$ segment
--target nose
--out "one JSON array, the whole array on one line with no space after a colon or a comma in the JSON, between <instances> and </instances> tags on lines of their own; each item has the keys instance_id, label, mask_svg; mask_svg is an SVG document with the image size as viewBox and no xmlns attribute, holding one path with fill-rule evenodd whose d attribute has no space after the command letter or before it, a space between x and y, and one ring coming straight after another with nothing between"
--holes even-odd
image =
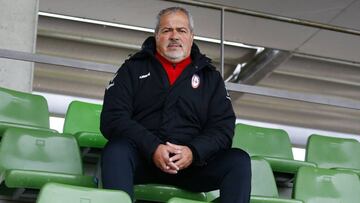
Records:
<instances>
[{"instance_id":1,"label":"nose","mask_svg":"<svg viewBox=\"0 0 360 203\"><path fill-rule=\"evenodd\" d=\"M175 29L172 33L171 31L170 39L174 40L178 40L179 38L179 34Z\"/></svg>"}]
</instances>

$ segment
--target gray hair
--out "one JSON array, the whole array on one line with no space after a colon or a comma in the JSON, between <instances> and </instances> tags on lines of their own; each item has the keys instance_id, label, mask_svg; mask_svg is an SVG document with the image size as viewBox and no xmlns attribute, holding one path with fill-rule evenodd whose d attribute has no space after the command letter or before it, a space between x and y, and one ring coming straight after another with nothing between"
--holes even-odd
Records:
<instances>
[{"instance_id":1,"label":"gray hair","mask_svg":"<svg viewBox=\"0 0 360 203\"><path fill-rule=\"evenodd\" d=\"M156 18L156 21L155 34L158 33L158 32L160 28L160 20L163 15L171 13L182 12L187 16L189 23L190 30L193 34L194 28L194 23L193 18L189 11L184 8L180 7L170 7L165 9L164 9L159 12Z\"/></svg>"}]
</instances>

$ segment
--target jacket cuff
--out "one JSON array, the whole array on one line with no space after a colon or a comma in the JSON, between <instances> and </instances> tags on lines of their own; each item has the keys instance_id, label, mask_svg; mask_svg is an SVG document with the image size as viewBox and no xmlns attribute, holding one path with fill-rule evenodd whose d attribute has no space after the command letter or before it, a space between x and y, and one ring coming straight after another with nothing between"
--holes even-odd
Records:
<instances>
[{"instance_id":1,"label":"jacket cuff","mask_svg":"<svg viewBox=\"0 0 360 203\"><path fill-rule=\"evenodd\" d=\"M201 160L200 156L198 152L194 146L190 144L188 146L192 152L193 156L193 160L192 164L196 166L199 166L206 165L206 162Z\"/></svg>"},{"instance_id":2,"label":"jacket cuff","mask_svg":"<svg viewBox=\"0 0 360 203\"><path fill-rule=\"evenodd\" d=\"M144 153L145 153L146 159L147 159L149 163L153 163L153 155L155 151L160 144L161 144L163 143L159 140L157 139L153 141L154 142L148 143L148 144Z\"/></svg>"}]
</instances>

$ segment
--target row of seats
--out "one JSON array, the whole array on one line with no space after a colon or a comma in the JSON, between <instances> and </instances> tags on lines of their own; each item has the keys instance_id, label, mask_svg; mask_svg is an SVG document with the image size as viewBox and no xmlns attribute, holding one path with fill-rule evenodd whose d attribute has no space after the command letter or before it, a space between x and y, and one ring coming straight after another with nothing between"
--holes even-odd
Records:
<instances>
[{"instance_id":1,"label":"row of seats","mask_svg":"<svg viewBox=\"0 0 360 203\"><path fill-rule=\"evenodd\" d=\"M66 114L63 135L55 132L49 128L49 114L46 100L40 96L0 88L0 137L3 136L0 146L0 159L4 164L0 163L0 183L4 180L8 187L19 187L39 189L48 182L55 182L88 187L96 187L96 182L93 177L85 176L82 171L81 158L79 151L79 146L83 148L102 148L106 142L99 130L99 120L101 109L101 105L85 103L76 101L71 103ZM292 154L290 141L286 132L282 130L257 127L243 124L237 124L234 138L233 147L238 147L244 149L252 156L253 172L253 186L251 202L300 202L296 200L287 200L279 199L275 181L270 181L269 184L264 184L266 178L273 179L272 171L284 173L298 174L301 168L311 168L320 170L314 167L334 168L341 169L345 174L350 169L354 172L358 172L360 168L358 157L360 148L356 140L333 138L317 135L310 136L307 146L306 162L295 161ZM151 201L166 202L174 196L199 201L213 201L218 195L218 191L206 193L193 193L170 186L158 185L136 185L135 190L136 199ZM296 188L301 188L296 180L294 189L296 195ZM65 147L57 142L64 138ZM15 157L15 162L8 157L9 153ZM263 169L260 173L256 171L268 167L267 173ZM68 167L64 162L73 162ZM46 150L52 148L57 150L50 152ZM13 149L20 146L19 152ZM67 151L63 157L61 151ZM5 144L12 141L16 144ZM72 151L68 146L74 146ZM13 163L16 167L8 166ZM57 168L60 164L64 167Z\"/></svg>"},{"instance_id":2,"label":"row of seats","mask_svg":"<svg viewBox=\"0 0 360 203\"><path fill-rule=\"evenodd\" d=\"M261 156L269 162L274 172L279 172L295 174L301 166L327 168L334 168L352 171L360 175L360 148L360 143L354 139L332 137L314 134L309 137L307 141L305 161L297 161L293 159L292 148L288 134L283 129L273 129L242 124L236 124L235 134L232 147L242 148L252 156Z\"/></svg>"},{"instance_id":3,"label":"row of seats","mask_svg":"<svg viewBox=\"0 0 360 203\"><path fill-rule=\"evenodd\" d=\"M252 156L262 156L269 162L275 172L295 173L300 166L316 166L326 168L347 168L360 171L360 160L356 159L360 154L359 141L351 139L344 139L313 135L308 140L305 161L300 161L294 160L292 152L292 146L287 132L281 129L273 129L242 124L236 124L233 146L246 150ZM55 132L57 132L49 128L49 113L46 99L41 96L11 90L0 87L0 138L3 134L5 129L9 127L18 127ZM98 104L94 104L77 101L75 101L70 104L66 114L63 132L65 134L73 135L77 140L80 147L102 148L107 141L101 134L99 127L99 122L102 106ZM332 156L327 155L332 154Z\"/></svg>"},{"instance_id":4,"label":"row of seats","mask_svg":"<svg viewBox=\"0 0 360 203\"><path fill-rule=\"evenodd\" d=\"M295 182L294 199L282 199L278 197L274 178L271 171L271 168L267 161L259 157L252 157L252 171L253 175L252 180L252 191L250 203L322 203L339 202L354 203L359 201L360 197L360 181L357 175L353 172L330 169L325 169L310 167L300 167L297 173ZM126 203L130 203L131 201L127 194L121 191L116 191L101 189L96 189L52 183L48 183L42 189L37 202L40 203L56 203L64 202L75 203L80 202L105 203L115 203L119 202ZM176 203L196 203L217 202L219 201L212 196L210 199L202 199L187 198L183 196L177 196L176 194L167 199L159 202Z\"/></svg>"}]
</instances>

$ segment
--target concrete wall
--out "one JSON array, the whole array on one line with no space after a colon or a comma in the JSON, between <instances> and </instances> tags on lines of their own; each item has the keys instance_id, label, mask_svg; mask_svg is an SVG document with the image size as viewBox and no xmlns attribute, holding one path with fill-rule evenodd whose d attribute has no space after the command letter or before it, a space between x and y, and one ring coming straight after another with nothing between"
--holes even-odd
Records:
<instances>
[{"instance_id":1,"label":"concrete wall","mask_svg":"<svg viewBox=\"0 0 360 203\"><path fill-rule=\"evenodd\" d=\"M5 49L35 53L35 48L36 34L37 26L38 0L0 0L0 48ZM33 62L28 62L18 61L0 58L0 86L27 92L32 91L33 69Z\"/></svg>"}]
</instances>

